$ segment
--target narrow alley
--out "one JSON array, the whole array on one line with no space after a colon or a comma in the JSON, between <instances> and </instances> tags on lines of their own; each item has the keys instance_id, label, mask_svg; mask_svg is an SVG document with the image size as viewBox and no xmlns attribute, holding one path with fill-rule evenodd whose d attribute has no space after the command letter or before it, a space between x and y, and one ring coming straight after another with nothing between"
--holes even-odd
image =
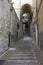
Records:
<instances>
[{"instance_id":1,"label":"narrow alley","mask_svg":"<svg viewBox=\"0 0 43 65\"><path fill-rule=\"evenodd\" d=\"M43 0L17 0L19 1L15 0L0 0L0 65L43 65L43 13L42 15L43 11Z\"/></svg>"}]
</instances>

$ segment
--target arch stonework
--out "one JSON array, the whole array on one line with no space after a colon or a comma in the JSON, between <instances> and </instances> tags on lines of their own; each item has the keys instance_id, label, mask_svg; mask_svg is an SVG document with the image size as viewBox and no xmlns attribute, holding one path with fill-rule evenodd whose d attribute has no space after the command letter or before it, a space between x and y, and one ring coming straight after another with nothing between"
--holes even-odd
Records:
<instances>
[{"instance_id":1,"label":"arch stonework","mask_svg":"<svg viewBox=\"0 0 43 65\"><path fill-rule=\"evenodd\" d=\"M30 36L31 35L30 32L30 28L32 20L32 9L31 5L26 3L27 4L25 4L21 7L20 16L20 21L22 32L22 34L24 30L23 27L24 27L23 20L23 15L26 14L29 16L30 20L27 22L29 22L28 25L28 30L24 29L28 32L30 33L28 35ZM26 27L26 22L25 25Z\"/></svg>"},{"instance_id":2,"label":"arch stonework","mask_svg":"<svg viewBox=\"0 0 43 65\"><path fill-rule=\"evenodd\" d=\"M21 7L20 16L21 14L21 18L25 12L26 13L30 15L30 16L32 20L32 10L30 5L29 4L25 4Z\"/></svg>"}]
</instances>

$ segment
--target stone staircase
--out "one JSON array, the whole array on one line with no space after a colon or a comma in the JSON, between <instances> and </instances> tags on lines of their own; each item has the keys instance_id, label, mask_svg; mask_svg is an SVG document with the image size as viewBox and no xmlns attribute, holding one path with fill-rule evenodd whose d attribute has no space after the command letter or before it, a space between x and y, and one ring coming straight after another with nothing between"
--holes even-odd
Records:
<instances>
[{"instance_id":1,"label":"stone staircase","mask_svg":"<svg viewBox=\"0 0 43 65\"><path fill-rule=\"evenodd\" d=\"M6 65L40 65L40 64L37 57L36 56L35 52L32 52L24 54L25 53L19 52L14 52L16 53L12 53L11 56L7 61Z\"/></svg>"},{"instance_id":2,"label":"stone staircase","mask_svg":"<svg viewBox=\"0 0 43 65\"><path fill-rule=\"evenodd\" d=\"M10 58L8 58L10 59L6 61L9 63L6 65L10 65L9 64L12 65L13 62L13 65L40 65L40 64L35 54L35 52L31 52L27 54L26 54L19 52L14 52L16 53L12 53Z\"/></svg>"},{"instance_id":3,"label":"stone staircase","mask_svg":"<svg viewBox=\"0 0 43 65\"><path fill-rule=\"evenodd\" d=\"M30 52L32 51L24 53L24 51L20 52L22 51L14 51L16 52L12 52L10 55L10 56L7 60L6 64L4 65L40 65L40 63L37 57L35 52L34 51Z\"/></svg>"},{"instance_id":4,"label":"stone staircase","mask_svg":"<svg viewBox=\"0 0 43 65\"><path fill-rule=\"evenodd\" d=\"M15 46L15 49L14 47L10 48L6 54L1 58L5 60L7 61L3 64L6 65L40 65L40 61L39 60L33 47L32 46L32 41L30 39L28 40L25 39L27 38L23 39L16 43L18 44ZM13 46L14 46L14 45L13 44Z\"/></svg>"}]
</instances>

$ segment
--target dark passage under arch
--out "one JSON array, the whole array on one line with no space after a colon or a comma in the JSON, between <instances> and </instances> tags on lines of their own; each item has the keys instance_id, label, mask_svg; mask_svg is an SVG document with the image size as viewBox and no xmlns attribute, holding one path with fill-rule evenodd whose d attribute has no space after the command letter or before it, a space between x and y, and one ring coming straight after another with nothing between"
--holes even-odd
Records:
<instances>
[{"instance_id":1,"label":"dark passage under arch","mask_svg":"<svg viewBox=\"0 0 43 65\"><path fill-rule=\"evenodd\" d=\"M20 16L21 20L23 24L23 27L25 24L25 33L30 36L30 28L32 20L32 10L30 5L28 4L24 4L21 9ZM24 29L23 30L24 32Z\"/></svg>"}]
</instances>

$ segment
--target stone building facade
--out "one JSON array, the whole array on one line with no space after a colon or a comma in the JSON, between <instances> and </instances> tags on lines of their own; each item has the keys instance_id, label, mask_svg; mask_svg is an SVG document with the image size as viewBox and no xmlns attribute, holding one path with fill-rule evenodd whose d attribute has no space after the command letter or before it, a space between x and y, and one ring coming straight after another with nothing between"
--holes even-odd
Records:
<instances>
[{"instance_id":1,"label":"stone building facade","mask_svg":"<svg viewBox=\"0 0 43 65\"><path fill-rule=\"evenodd\" d=\"M10 37L10 41L11 40L13 36L15 41L17 38L17 22L19 22L18 18L14 9L14 7L11 12L11 4L12 3L11 0L0 0L0 50L1 48L0 52L5 50L8 49L9 41L9 31L11 33Z\"/></svg>"},{"instance_id":2,"label":"stone building facade","mask_svg":"<svg viewBox=\"0 0 43 65\"><path fill-rule=\"evenodd\" d=\"M17 35L18 30L17 25L19 22L19 21L18 17L13 7L13 4L12 7L12 11L10 13L11 20L10 23L11 21L10 26L11 37L11 41L13 41L17 40L18 33Z\"/></svg>"},{"instance_id":3,"label":"stone building facade","mask_svg":"<svg viewBox=\"0 0 43 65\"><path fill-rule=\"evenodd\" d=\"M38 20L39 32L39 45L42 50L43 50L43 0L37 0L37 7L39 9L38 14ZM34 18L36 15L36 8L34 10ZM36 0L34 0L34 6L36 7L36 3L35 5L36 1Z\"/></svg>"},{"instance_id":4,"label":"stone building facade","mask_svg":"<svg viewBox=\"0 0 43 65\"><path fill-rule=\"evenodd\" d=\"M39 11L38 17L39 21L39 39L40 43L40 47L43 51L43 0L42 0L41 4ZM41 1L41 0L40 0L40 1Z\"/></svg>"},{"instance_id":5,"label":"stone building facade","mask_svg":"<svg viewBox=\"0 0 43 65\"><path fill-rule=\"evenodd\" d=\"M8 36L7 32L9 31L10 17L10 10L11 0L0 0L0 48L1 50L0 51L4 50L3 51L7 49L8 47Z\"/></svg>"}]
</instances>

